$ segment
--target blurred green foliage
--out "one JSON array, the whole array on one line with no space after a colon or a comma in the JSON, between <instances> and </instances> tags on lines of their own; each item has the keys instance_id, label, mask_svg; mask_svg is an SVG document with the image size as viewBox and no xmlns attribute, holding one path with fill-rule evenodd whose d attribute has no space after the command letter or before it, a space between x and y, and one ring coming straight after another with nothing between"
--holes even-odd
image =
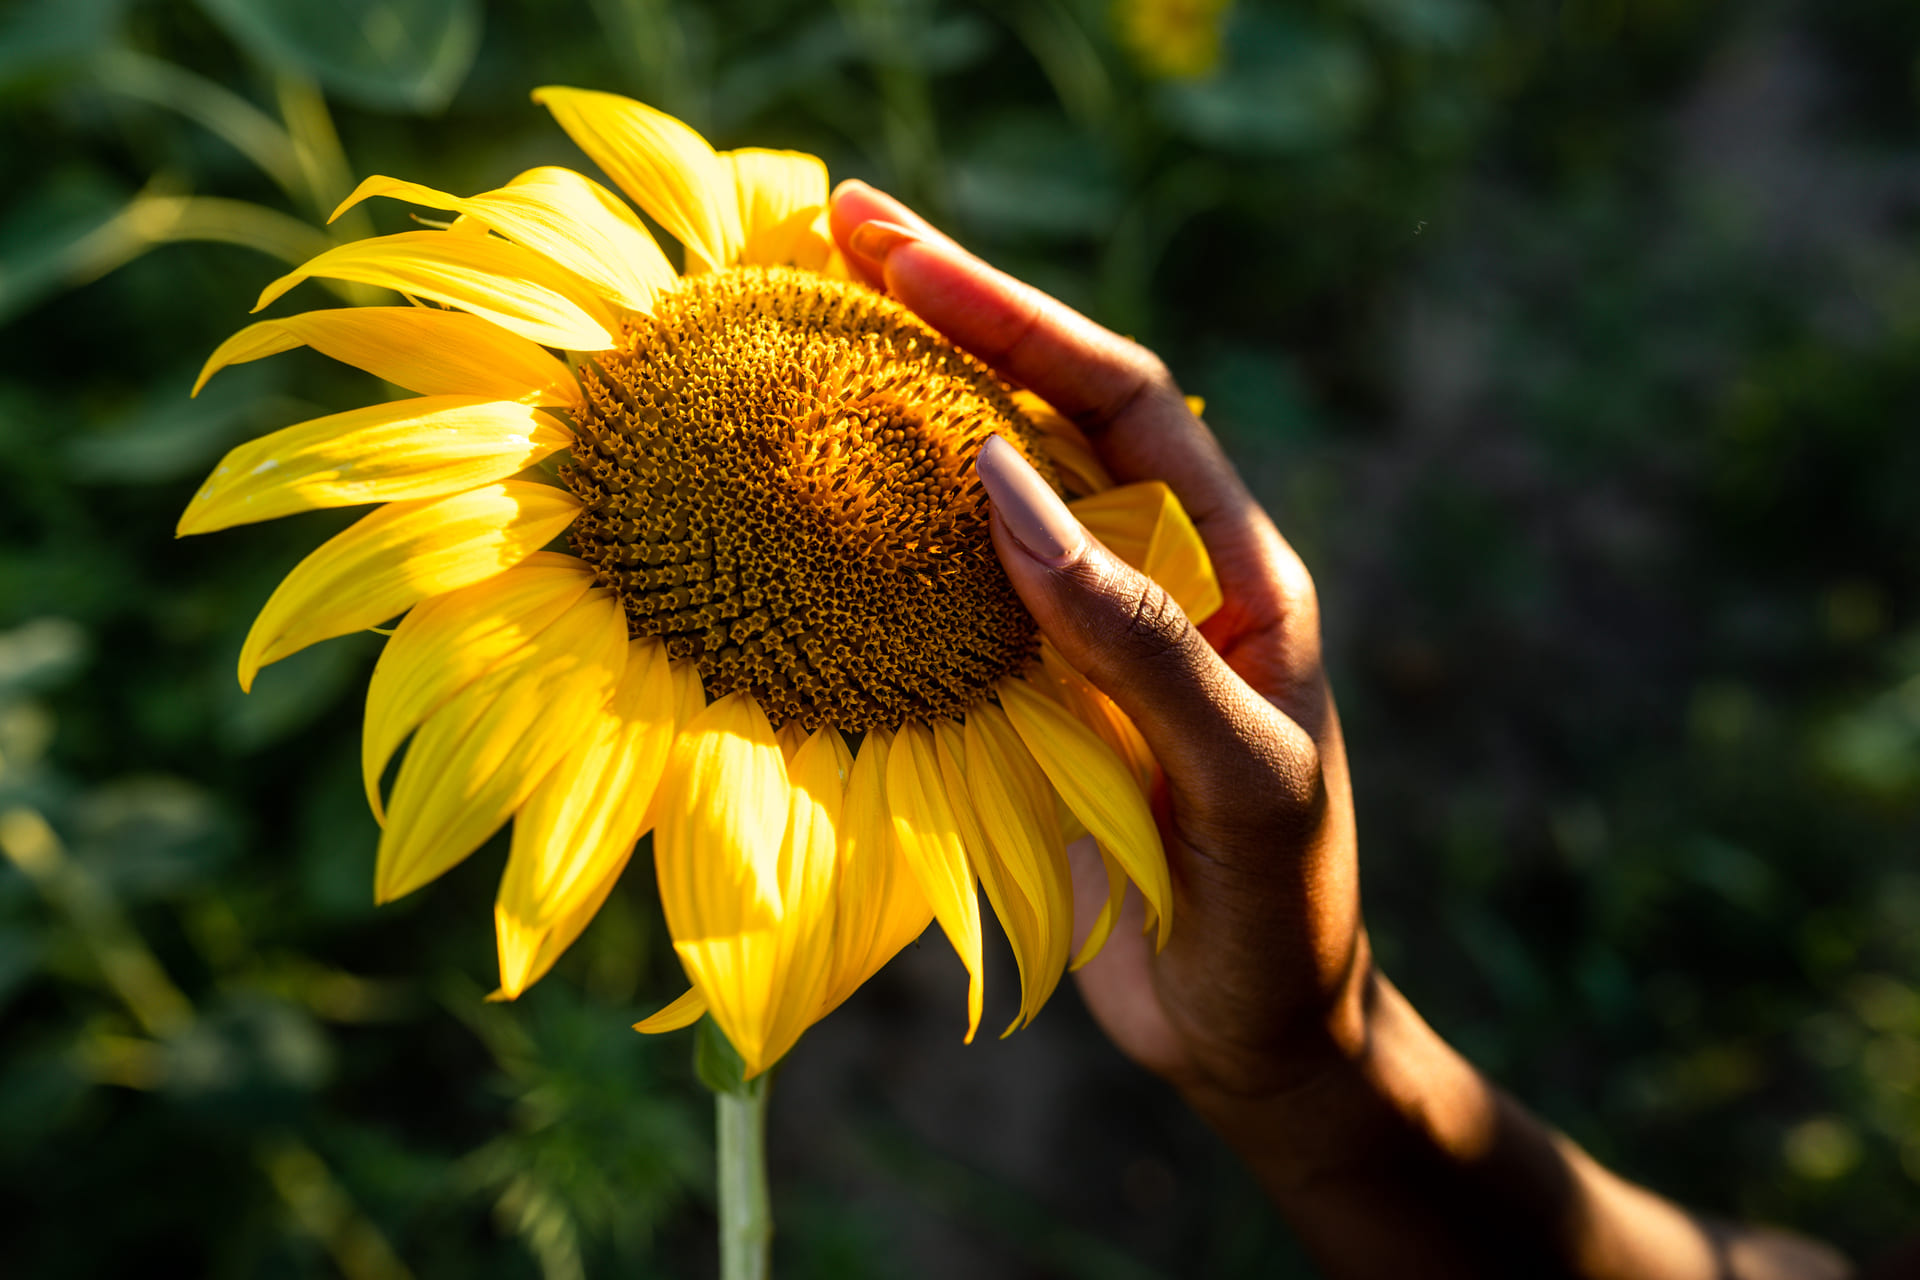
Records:
<instances>
[{"instance_id":1,"label":"blurred green foliage","mask_svg":"<svg viewBox=\"0 0 1920 1280\"><path fill-rule=\"evenodd\" d=\"M395 208L321 225L355 178L377 171L477 191L537 162L580 163L526 92L549 81L627 91L682 115L723 145L801 146L907 197L986 255L1162 351L1318 575L1359 790L1370 914L1386 966L1447 1036L1605 1160L1707 1210L1779 1220L1867 1251L1920 1215L1920 432L1920 10L1902 0L1243 0L1225 11L1219 64L1198 78L1137 65L1103 0L15 0L0 17L0 729L0 1169L11 1274L417 1277L708 1273L708 1120L684 1039L643 1040L625 1027L675 990L648 876L632 876L554 976L514 1006L489 1005L492 850L405 903L370 906L373 831L354 773L358 693L378 640L333 641L268 670L249 699L233 686L239 638L281 572L345 518L326 514L175 544L171 526L198 478L236 440L378 394L364 376L301 353L226 372L189 402L193 371L275 273L335 237L406 226ZM960 1052L949 959L930 943L808 1036L775 1093L774 1159L783 1275L1310 1275L1241 1175L1160 1090L1111 1058L1065 992L1031 1032Z\"/></svg>"}]
</instances>

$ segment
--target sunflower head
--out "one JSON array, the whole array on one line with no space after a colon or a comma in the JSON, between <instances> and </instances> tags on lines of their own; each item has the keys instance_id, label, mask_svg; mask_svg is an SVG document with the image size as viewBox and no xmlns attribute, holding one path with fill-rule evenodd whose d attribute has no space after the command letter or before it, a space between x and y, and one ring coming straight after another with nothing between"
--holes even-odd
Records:
<instances>
[{"instance_id":1,"label":"sunflower head","mask_svg":"<svg viewBox=\"0 0 1920 1280\"><path fill-rule=\"evenodd\" d=\"M1156 767L1134 726L1038 636L996 561L973 458L996 432L1077 498L1077 515L1106 545L1162 582L1196 620L1219 602L1204 548L1164 485L1114 486L1073 425L847 274L826 230L827 171L814 156L761 150L722 152L663 112L608 94L549 88L535 95L628 198L682 245L677 271L632 206L580 172L544 166L470 198L387 177L368 178L347 203L384 195L454 215L445 226L341 244L267 286L262 308L313 276L393 289L406 304L305 312L252 324L216 349L203 372L307 345L417 394L301 423L239 447L222 460L181 519L180 533L204 532L315 508L374 503L374 510L296 565L262 609L241 652L241 678L311 643L401 618L371 678L362 763L370 802L384 825L374 880L380 901L411 893L513 823L495 914L503 998L513 998L547 971L595 915L648 830L667 924L692 988L641 1028L666 1031L710 1012L754 1074L777 1061L801 1034L936 919L969 971L969 1038L982 1015L981 889L1007 929L1021 973L1020 1024L1034 1017L1070 963L1100 949L1132 884L1161 943L1170 927L1171 885L1146 799ZM1065 840L1092 834L1108 873L1108 904L1075 958Z\"/></svg>"},{"instance_id":2,"label":"sunflower head","mask_svg":"<svg viewBox=\"0 0 1920 1280\"><path fill-rule=\"evenodd\" d=\"M991 546L984 495L971 463L989 434L1000 433L1045 467L1036 429L995 376L888 298L858 285L787 267L750 267L691 278L635 320L618 347L596 358L566 479L586 508L570 533L575 549L621 597L636 636L661 636L673 658L693 660L710 695L749 691L774 723L857 731L935 717L957 719L1036 656L1035 627L1008 583Z\"/></svg>"}]
</instances>

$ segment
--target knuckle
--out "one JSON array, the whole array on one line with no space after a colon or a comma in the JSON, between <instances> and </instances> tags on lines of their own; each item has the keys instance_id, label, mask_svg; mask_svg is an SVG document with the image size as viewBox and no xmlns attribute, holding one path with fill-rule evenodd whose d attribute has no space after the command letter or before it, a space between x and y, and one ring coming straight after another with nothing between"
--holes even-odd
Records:
<instances>
[{"instance_id":1,"label":"knuckle","mask_svg":"<svg viewBox=\"0 0 1920 1280\"><path fill-rule=\"evenodd\" d=\"M1196 634L1188 620L1166 590L1143 574L1134 574L1127 586L1127 605L1117 639L1119 647L1137 662L1155 662L1179 655L1192 641Z\"/></svg>"}]
</instances>

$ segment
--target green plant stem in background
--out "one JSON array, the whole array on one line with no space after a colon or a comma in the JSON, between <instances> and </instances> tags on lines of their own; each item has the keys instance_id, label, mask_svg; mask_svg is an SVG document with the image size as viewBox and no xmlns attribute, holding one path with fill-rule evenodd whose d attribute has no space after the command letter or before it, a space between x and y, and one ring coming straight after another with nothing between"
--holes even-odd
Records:
<instances>
[{"instance_id":1,"label":"green plant stem in background","mask_svg":"<svg viewBox=\"0 0 1920 1280\"><path fill-rule=\"evenodd\" d=\"M770 1274L770 1248L773 1232L765 1159L765 1126L769 1078L764 1074L736 1091L715 1093L717 1181L722 1280L765 1280Z\"/></svg>"}]
</instances>

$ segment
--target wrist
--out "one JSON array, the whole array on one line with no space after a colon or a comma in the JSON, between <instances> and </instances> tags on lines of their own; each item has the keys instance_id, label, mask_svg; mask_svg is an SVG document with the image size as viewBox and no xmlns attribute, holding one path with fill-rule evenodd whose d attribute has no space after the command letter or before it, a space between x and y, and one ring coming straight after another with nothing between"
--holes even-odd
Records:
<instances>
[{"instance_id":1,"label":"wrist","mask_svg":"<svg viewBox=\"0 0 1920 1280\"><path fill-rule=\"evenodd\" d=\"M1381 972L1373 967L1363 939L1353 977L1328 1016L1317 1054L1302 1050L1317 1062L1279 1087L1247 1092L1202 1085L1181 1090L1189 1106L1239 1154L1271 1194L1282 1201L1332 1182L1370 1176L1370 1169L1413 1146L1474 1147L1492 1128L1497 1101L1481 1076L1431 1030Z\"/></svg>"}]
</instances>

